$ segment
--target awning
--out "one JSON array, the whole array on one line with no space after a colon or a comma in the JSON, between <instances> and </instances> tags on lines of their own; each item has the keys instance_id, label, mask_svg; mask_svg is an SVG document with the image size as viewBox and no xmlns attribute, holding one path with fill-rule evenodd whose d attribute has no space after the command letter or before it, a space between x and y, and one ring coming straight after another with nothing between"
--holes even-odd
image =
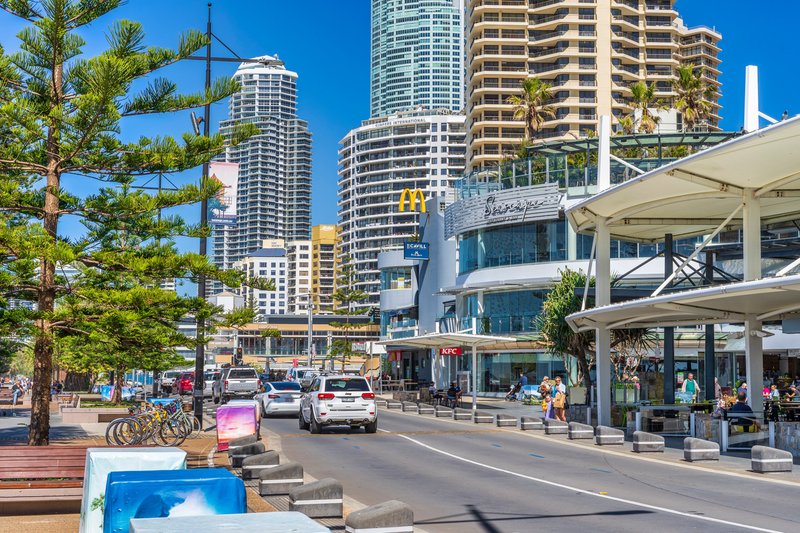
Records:
<instances>
[{"instance_id":1,"label":"awning","mask_svg":"<svg viewBox=\"0 0 800 533\"><path fill-rule=\"evenodd\" d=\"M594 230L596 217L604 217L607 221L612 238L643 242L662 242L666 233L678 238L708 234L723 223L742 204L744 189L753 189L760 203L762 225L800 218L800 117L795 117L717 145L649 172L606 190L569 208L567 216L575 231L586 232ZM728 222L727 229L735 229L742 226L742 212L740 211Z\"/></svg>"},{"instance_id":2,"label":"awning","mask_svg":"<svg viewBox=\"0 0 800 533\"><path fill-rule=\"evenodd\" d=\"M742 323L748 315L760 321L778 320L800 314L800 275L790 276L735 283L677 292L589 309L567 316L567 322L575 331L587 331L597 328L614 329L678 326L720 323Z\"/></svg>"},{"instance_id":3,"label":"awning","mask_svg":"<svg viewBox=\"0 0 800 533\"><path fill-rule=\"evenodd\" d=\"M435 348L457 346L474 346L478 347L500 343L511 342L516 342L516 339L512 337L507 337L483 335L475 335L467 333L435 333L420 336L382 341L375 344L387 346L398 346L424 348Z\"/></svg>"}]
</instances>

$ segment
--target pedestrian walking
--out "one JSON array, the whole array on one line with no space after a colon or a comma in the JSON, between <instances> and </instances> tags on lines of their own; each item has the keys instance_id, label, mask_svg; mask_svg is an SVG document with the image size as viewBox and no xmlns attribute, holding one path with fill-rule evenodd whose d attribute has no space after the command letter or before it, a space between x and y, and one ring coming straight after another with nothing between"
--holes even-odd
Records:
<instances>
[{"instance_id":1,"label":"pedestrian walking","mask_svg":"<svg viewBox=\"0 0 800 533\"><path fill-rule=\"evenodd\" d=\"M554 414L556 419L566 422L566 416L565 412L567 407L567 393L565 384L563 384L560 376L555 377L555 383L552 394L552 402Z\"/></svg>"},{"instance_id":2,"label":"pedestrian walking","mask_svg":"<svg viewBox=\"0 0 800 533\"><path fill-rule=\"evenodd\" d=\"M24 394L24 390L21 381L17 381L11 386L12 394L12 407L16 405L19 398Z\"/></svg>"},{"instance_id":3,"label":"pedestrian walking","mask_svg":"<svg viewBox=\"0 0 800 533\"><path fill-rule=\"evenodd\" d=\"M539 387L539 392L542 398L542 411L545 418L553 418L552 403L552 386L549 381L549 377L545 375Z\"/></svg>"},{"instance_id":4,"label":"pedestrian walking","mask_svg":"<svg viewBox=\"0 0 800 533\"><path fill-rule=\"evenodd\" d=\"M681 388L682 392L688 393L692 395L692 400L695 401L699 396L700 392L700 388L698 382L694 378L694 374L689 372L687 379L683 383Z\"/></svg>"},{"instance_id":5,"label":"pedestrian walking","mask_svg":"<svg viewBox=\"0 0 800 533\"><path fill-rule=\"evenodd\" d=\"M523 401L524 397L524 387L528 385L528 379L524 372L521 371L518 384L519 384L518 398L519 401Z\"/></svg>"}]
</instances>

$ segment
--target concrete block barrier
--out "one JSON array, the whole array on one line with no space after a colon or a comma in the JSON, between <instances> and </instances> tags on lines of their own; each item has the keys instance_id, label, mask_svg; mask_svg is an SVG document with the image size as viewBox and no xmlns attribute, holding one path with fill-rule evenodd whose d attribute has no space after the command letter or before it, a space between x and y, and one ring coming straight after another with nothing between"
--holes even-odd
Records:
<instances>
[{"instance_id":1,"label":"concrete block barrier","mask_svg":"<svg viewBox=\"0 0 800 533\"><path fill-rule=\"evenodd\" d=\"M625 432L622 430L605 426L597 426L595 429L595 444L603 446L606 445L623 445L625 441Z\"/></svg>"},{"instance_id":2,"label":"concrete block barrier","mask_svg":"<svg viewBox=\"0 0 800 533\"><path fill-rule=\"evenodd\" d=\"M511 415L498 414L496 417L496 423L497 427L516 427L518 422L516 417L510 416Z\"/></svg>"},{"instance_id":3,"label":"concrete block barrier","mask_svg":"<svg viewBox=\"0 0 800 533\"><path fill-rule=\"evenodd\" d=\"M641 431L635 431L633 438L633 451L638 453L647 452L664 452L665 446L665 441L662 436Z\"/></svg>"},{"instance_id":4,"label":"concrete block barrier","mask_svg":"<svg viewBox=\"0 0 800 533\"><path fill-rule=\"evenodd\" d=\"M545 433L549 435L554 434L569 434L569 427L567 423L556 419L547 418L543 420Z\"/></svg>"},{"instance_id":5,"label":"concrete block barrier","mask_svg":"<svg viewBox=\"0 0 800 533\"><path fill-rule=\"evenodd\" d=\"M719 444L715 442L697 438L689 437L684 439L684 460L691 462L705 460L719 460L720 456L720 449Z\"/></svg>"},{"instance_id":6,"label":"concrete block barrier","mask_svg":"<svg viewBox=\"0 0 800 533\"><path fill-rule=\"evenodd\" d=\"M454 420L472 420L472 414L471 410L457 408L452 411L452 416Z\"/></svg>"},{"instance_id":7,"label":"concrete block barrier","mask_svg":"<svg viewBox=\"0 0 800 533\"><path fill-rule=\"evenodd\" d=\"M793 458L791 452L765 446L756 445L751 448L751 469L755 472L761 473L776 472L791 472L793 468Z\"/></svg>"},{"instance_id":8,"label":"concrete block barrier","mask_svg":"<svg viewBox=\"0 0 800 533\"><path fill-rule=\"evenodd\" d=\"M398 401L391 400L387 400L387 408L391 410L398 410L402 409L403 403Z\"/></svg>"},{"instance_id":9,"label":"concrete block barrier","mask_svg":"<svg viewBox=\"0 0 800 533\"><path fill-rule=\"evenodd\" d=\"M412 402L402 402L402 411L405 412L419 413L419 408L417 404Z\"/></svg>"},{"instance_id":10,"label":"concrete block barrier","mask_svg":"<svg viewBox=\"0 0 800 533\"><path fill-rule=\"evenodd\" d=\"M302 464L291 462L282 465L278 465L272 468L260 471L257 477L260 479L259 488L259 493L261 496L289 494L294 489L303 485L304 470Z\"/></svg>"},{"instance_id":11,"label":"concrete block barrier","mask_svg":"<svg viewBox=\"0 0 800 533\"><path fill-rule=\"evenodd\" d=\"M341 518L343 514L343 492L342 485L338 480L331 478L326 478L292 489L289 494L289 510L301 512L312 518Z\"/></svg>"},{"instance_id":12,"label":"concrete block barrier","mask_svg":"<svg viewBox=\"0 0 800 533\"><path fill-rule=\"evenodd\" d=\"M576 422L569 422L568 425L568 437L570 440L583 439L594 439L594 428L590 425L580 423Z\"/></svg>"},{"instance_id":13,"label":"concrete block barrier","mask_svg":"<svg viewBox=\"0 0 800 533\"><path fill-rule=\"evenodd\" d=\"M539 430L543 431L545 429L544 424L541 418L537 417L532 417L524 416L520 418L520 429L525 430Z\"/></svg>"},{"instance_id":14,"label":"concrete block barrier","mask_svg":"<svg viewBox=\"0 0 800 533\"><path fill-rule=\"evenodd\" d=\"M412 509L405 503L395 500L385 502L356 511L350 513L345 522L345 532L350 533L413 533L414 516Z\"/></svg>"},{"instance_id":15,"label":"concrete block barrier","mask_svg":"<svg viewBox=\"0 0 800 533\"><path fill-rule=\"evenodd\" d=\"M381 407L386 408L387 406L387 400L383 399L377 399L375 400L377 408L378 407Z\"/></svg>"},{"instance_id":16,"label":"concrete block barrier","mask_svg":"<svg viewBox=\"0 0 800 533\"><path fill-rule=\"evenodd\" d=\"M473 419L476 424L483 423L488 423L490 424L494 422L494 415L484 412L480 411L476 411L475 415Z\"/></svg>"},{"instance_id":17,"label":"concrete block barrier","mask_svg":"<svg viewBox=\"0 0 800 533\"><path fill-rule=\"evenodd\" d=\"M245 480L258 478L261 471L265 469L277 467L280 464L279 453L273 450L268 450L263 453L247 456L242 461L242 479Z\"/></svg>"},{"instance_id":18,"label":"concrete block barrier","mask_svg":"<svg viewBox=\"0 0 800 533\"><path fill-rule=\"evenodd\" d=\"M418 414L423 415L433 415L435 414L435 410L434 406L420 402L418 405Z\"/></svg>"},{"instance_id":19,"label":"concrete block barrier","mask_svg":"<svg viewBox=\"0 0 800 533\"><path fill-rule=\"evenodd\" d=\"M443 406L436 406L435 409L435 417L446 417L450 418L453 414L453 410L450 408Z\"/></svg>"},{"instance_id":20,"label":"concrete block barrier","mask_svg":"<svg viewBox=\"0 0 800 533\"><path fill-rule=\"evenodd\" d=\"M266 447L264 443L260 442L241 446L229 451L229 459L232 466L239 469L242 465L242 461L247 457L263 453L266 451Z\"/></svg>"},{"instance_id":21,"label":"concrete block barrier","mask_svg":"<svg viewBox=\"0 0 800 533\"><path fill-rule=\"evenodd\" d=\"M232 439L228 444L228 451L247 445L256 443L258 440L257 435L248 435L248 436Z\"/></svg>"}]
</instances>

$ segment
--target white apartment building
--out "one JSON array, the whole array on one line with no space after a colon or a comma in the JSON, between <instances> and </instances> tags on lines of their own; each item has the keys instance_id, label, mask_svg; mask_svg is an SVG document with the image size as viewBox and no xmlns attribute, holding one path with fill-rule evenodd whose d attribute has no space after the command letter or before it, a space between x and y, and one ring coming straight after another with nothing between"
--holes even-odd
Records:
<instances>
[{"instance_id":1,"label":"white apartment building","mask_svg":"<svg viewBox=\"0 0 800 533\"><path fill-rule=\"evenodd\" d=\"M311 291L311 283L312 261L311 256L312 240L301 240L299 241L292 241L288 243L286 249L288 278L287 279L287 300L288 314L303 314L307 312L308 295Z\"/></svg>"},{"instance_id":2,"label":"white apartment building","mask_svg":"<svg viewBox=\"0 0 800 533\"><path fill-rule=\"evenodd\" d=\"M212 249L215 264L223 268L232 263L243 260L261 248L264 239L302 240L311 238L311 137L306 122L297 118L297 73L287 70L283 62L276 56L261 56L256 63L242 63L233 76L242 86L242 90L230 98L228 119L220 122L220 131L227 136L236 123L249 122L258 126L260 132L243 143L227 148L224 158L225 162L238 164L238 177L235 187L235 217L220 224L213 224Z\"/></svg>"},{"instance_id":3,"label":"white apartment building","mask_svg":"<svg viewBox=\"0 0 800 533\"><path fill-rule=\"evenodd\" d=\"M430 109L448 109L460 112L464 106L464 0L371 0L371 100L370 117L387 116L397 112L420 106Z\"/></svg>"},{"instance_id":4,"label":"white apartment building","mask_svg":"<svg viewBox=\"0 0 800 533\"><path fill-rule=\"evenodd\" d=\"M502 159L515 151L525 136L525 122L514 118L514 107L507 102L509 96L519 95L522 79L535 76L550 84L555 117L546 121L533 141L575 139L597 129L598 116L610 115L614 124L631 112L631 85L638 81L655 84L657 98L669 104L676 95L672 83L679 65L688 64L700 67L706 82L719 87L719 58L721 33L707 27L688 28L680 18L674 0L470 0L468 5L467 40L467 94L468 166L470 170L495 169ZM717 96L711 101L712 113L703 129L718 131L719 107ZM680 116L674 112L663 121L667 132L680 129Z\"/></svg>"},{"instance_id":5,"label":"white apartment building","mask_svg":"<svg viewBox=\"0 0 800 533\"><path fill-rule=\"evenodd\" d=\"M445 110L413 110L362 122L361 126L352 130L340 141L339 160L339 214L340 257L349 256L358 274L357 288L365 290L370 296L363 306L375 306L379 301L380 283L377 256L381 250L399 247L417 232L419 214L412 211L399 212L398 204L403 189L422 190L427 201L437 198L444 198L448 189L464 172L466 149L465 145L464 116Z\"/></svg>"},{"instance_id":6,"label":"white apartment building","mask_svg":"<svg viewBox=\"0 0 800 533\"><path fill-rule=\"evenodd\" d=\"M239 290L239 294L243 297L245 305L251 305L255 308L258 315L275 315L287 313L287 258L283 240L264 240L262 248L251 253L243 259L235 263L234 267L244 272L249 277L269 278L275 281L275 291L266 291L243 286Z\"/></svg>"}]
</instances>

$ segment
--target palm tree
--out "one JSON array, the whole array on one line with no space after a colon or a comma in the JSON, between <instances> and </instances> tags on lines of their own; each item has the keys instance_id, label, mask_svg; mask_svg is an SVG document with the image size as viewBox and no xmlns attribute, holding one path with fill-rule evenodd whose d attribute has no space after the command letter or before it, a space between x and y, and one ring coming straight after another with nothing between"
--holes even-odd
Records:
<instances>
[{"instance_id":1,"label":"palm tree","mask_svg":"<svg viewBox=\"0 0 800 533\"><path fill-rule=\"evenodd\" d=\"M619 119L619 129L617 133L620 135L630 135L634 133L636 124L634 118L630 115L628 115Z\"/></svg>"},{"instance_id":2,"label":"palm tree","mask_svg":"<svg viewBox=\"0 0 800 533\"><path fill-rule=\"evenodd\" d=\"M524 79L521 84L521 95L512 95L507 98L507 103L514 106L514 116L515 120L524 119L526 127L526 140L532 139L541 128L542 124L548 119L555 118L555 110L550 106L546 105L548 101L552 99L551 86L537 77Z\"/></svg>"},{"instance_id":3,"label":"palm tree","mask_svg":"<svg viewBox=\"0 0 800 533\"><path fill-rule=\"evenodd\" d=\"M711 101L717 93L717 88L706 83L702 76L702 69L696 69L691 65L683 65L677 68L677 79L673 80L673 87L678 96L675 102L676 109L682 114L684 130L691 130L699 123L708 118L711 112Z\"/></svg>"},{"instance_id":4,"label":"palm tree","mask_svg":"<svg viewBox=\"0 0 800 533\"><path fill-rule=\"evenodd\" d=\"M660 110L665 108L663 103L655 97L656 90L655 83L648 84L643 81L639 81L629 86L632 93L631 104L634 114L638 111L640 115L638 119L638 128L639 132L648 134L654 132L660 122L661 118L653 114L652 109Z\"/></svg>"}]
</instances>

